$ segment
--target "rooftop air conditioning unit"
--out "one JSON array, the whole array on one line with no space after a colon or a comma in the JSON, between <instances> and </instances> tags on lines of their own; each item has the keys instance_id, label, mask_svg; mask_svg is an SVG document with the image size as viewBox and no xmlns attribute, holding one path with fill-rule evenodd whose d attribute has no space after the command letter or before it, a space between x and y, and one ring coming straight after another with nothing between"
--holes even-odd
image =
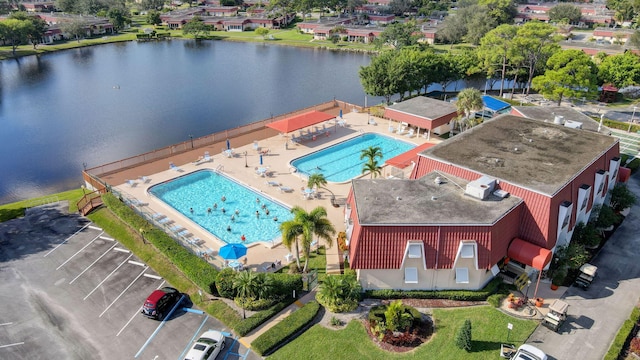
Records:
<instances>
[{"instance_id":1,"label":"rooftop air conditioning unit","mask_svg":"<svg viewBox=\"0 0 640 360\"><path fill-rule=\"evenodd\" d=\"M483 176L475 180L468 183L465 190L465 194L466 194L481 200L486 199L490 193L492 193L494 189L496 184L496 180L486 176Z\"/></svg>"},{"instance_id":2,"label":"rooftop air conditioning unit","mask_svg":"<svg viewBox=\"0 0 640 360\"><path fill-rule=\"evenodd\" d=\"M494 191L493 194L494 195L501 198L505 198L509 196L509 192L506 191L501 189L498 189Z\"/></svg>"},{"instance_id":3,"label":"rooftop air conditioning unit","mask_svg":"<svg viewBox=\"0 0 640 360\"><path fill-rule=\"evenodd\" d=\"M556 115L554 118L554 124L560 125L564 124L564 116Z\"/></svg>"},{"instance_id":4,"label":"rooftop air conditioning unit","mask_svg":"<svg viewBox=\"0 0 640 360\"><path fill-rule=\"evenodd\" d=\"M582 127L583 123L577 121L567 120L566 120L564 124L565 127L567 127L575 129L582 129Z\"/></svg>"}]
</instances>

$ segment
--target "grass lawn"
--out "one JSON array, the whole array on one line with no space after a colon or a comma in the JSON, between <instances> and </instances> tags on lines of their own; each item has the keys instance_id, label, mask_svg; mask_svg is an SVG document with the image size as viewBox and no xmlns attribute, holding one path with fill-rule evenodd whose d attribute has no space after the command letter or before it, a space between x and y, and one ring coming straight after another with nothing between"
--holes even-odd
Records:
<instances>
[{"instance_id":1,"label":"grass lawn","mask_svg":"<svg viewBox=\"0 0 640 360\"><path fill-rule=\"evenodd\" d=\"M319 247L317 251L312 251L310 255L308 267L310 271L311 270L318 269L318 281L321 283L326 276L326 247ZM283 266L283 268L278 271L284 273L288 273L291 264ZM300 266L303 267L304 265L304 258L301 253ZM294 261L292 264L296 264Z\"/></svg>"},{"instance_id":2,"label":"grass lawn","mask_svg":"<svg viewBox=\"0 0 640 360\"><path fill-rule=\"evenodd\" d=\"M337 330L331 330L316 324L302 335L273 354L269 359L283 359L300 358L303 353L305 359L326 359L329 353L334 360L345 359L412 359L416 358L424 359L435 358L442 360L450 359L454 360L463 359L499 359L500 343L507 343L507 323L513 324L509 342L518 345L522 344L534 330L538 323L534 321L517 319L509 316L490 306L479 306L475 307L450 309L434 309L433 315L436 329L431 341L408 353L399 354L391 353L379 349L369 338L365 329L360 322L354 321L350 322L345 329ZM454 343L455 335L466 319L470 319L472 324L472 351L468 353L456 347Z\"/></svg>"},{"instance_id":3,"label":"grass lawn","mask_svg":"<svg viewBox=\"0 0 640 360\"><path fill-rule=\"evenodd\" d=\"M78 211L76 204L82 198L83 193L81 188L75 190L71 190L59 193L12 203L3 205L0 205L0 222L2 222L19 217L24 216L25 210L30 207L41 205L47 203L68 200L69 202L69 211L72 213Z\"/></svg>"}]
</instances>

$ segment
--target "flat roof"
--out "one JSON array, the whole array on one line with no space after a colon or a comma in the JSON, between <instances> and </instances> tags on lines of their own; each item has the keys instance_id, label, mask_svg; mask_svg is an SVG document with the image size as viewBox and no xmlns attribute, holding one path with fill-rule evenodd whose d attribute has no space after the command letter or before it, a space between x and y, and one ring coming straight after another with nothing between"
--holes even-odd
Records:
<instances>
[{"instance_id":1,"label":"flat roof","mask_svg":"<svg viewBox=\"0 0 640 360\"><path fill-rule=\"evenodd\" d=\"M511 105L508 103L488 95L483 95L482 98L485 107L490 110L497 112L505 109L510 107Z\"/></svg>"},{"instance_id":2,"label":"flat roof","mask_svg":"<svg viewBox=\"0 0 640 360\"><path fill-rule=\"evenodd\" d=\"M504 114L478 125L420 153L420 156L424 156L472 170L491 177L504 180L522 187L550 195L554 194L587 166L618 142L615 138L609 136L531 119Z\"/></svg>"},{"instance_id":3,"label":"flat roof","mask_svg":"<svg viewBox=\"0 0 640 360\"><path fill-rule=\"evenodd\" d=\"M581 112L569 107L555 106L515 106L512 108L525 116L525 117L546 122L551 122L552 124L556 116L563 116L565 120L569 120L581 122L583 125L582 129L597 132L598 130L599 122L586 115ZM602 126L601 132L607 134L611 131L604 126Z\"/></svg>"},{"instance_id":4,"label":"flat roof","mask_svg":"<svg viewBox=\"0 0 640 360\"><path fill-rule=\"evenodd\" d=\"M417 97L397 103L387 107L389 109L432 120L457 112L456 106L452 103L423 96L417 96Z\"/></svg>"},{"instance_id":5,"label":"flat roof","mask_svg":"<svg viewBox=\"0 0 640 360\"><path fill-rule=\"evenodd\" d=\"M493 224L523 200L512 195L504 199L491 195L484 201L464 194L464 190L468 181L458 177L432 172L416 180L358 179L351 181L358 213L359 222L363 225L426 225L489 225ZM439 185L435 181L438 176L442 182Z\"/></svg>"}]
</instances>

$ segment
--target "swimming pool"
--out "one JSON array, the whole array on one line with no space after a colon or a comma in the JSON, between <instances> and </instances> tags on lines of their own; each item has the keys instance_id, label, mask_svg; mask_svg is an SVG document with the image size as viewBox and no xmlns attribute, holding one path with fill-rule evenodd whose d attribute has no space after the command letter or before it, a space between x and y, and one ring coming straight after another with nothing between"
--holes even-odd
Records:
<instances>
[{"instance_id":1,"label":"swimming pool","mask_svg":"<svg viewBox=\"0 0 640 360\"><path fill-rule=\"evenodd\" d=\"M328 181L333 182L344 182L354 178L362 174L362 168L367 159L360 160L361 151L370 147L380 147L383 155L382 159L378 159L379 164L383 165L385 161L400 154L410 150L416 146L414 144L399 140L386 136L374 133L366 133L361 135L318 151L296 159L290 163L296 168L297 172L308 175L319 172L323 174Z\"/></svg>"},{"instance_id":2,"label":"swimming pool","mask_svg":"<svg viewBox=\"0 0 640 360\"><path fill-rule=\"evenodd\" d=\"M149 188L149 193L161 200L218 238L227 243L241 243L248 244L261 241L269 242L281 237L279 226L283 221L287 221L293 218L290 210L281 204L250 189L224 175L211 170L200 170ZM241 238L243 234L246 239L243 243ZM221 201L224 195L225 201Z\"/></svg>"}]
</instances>

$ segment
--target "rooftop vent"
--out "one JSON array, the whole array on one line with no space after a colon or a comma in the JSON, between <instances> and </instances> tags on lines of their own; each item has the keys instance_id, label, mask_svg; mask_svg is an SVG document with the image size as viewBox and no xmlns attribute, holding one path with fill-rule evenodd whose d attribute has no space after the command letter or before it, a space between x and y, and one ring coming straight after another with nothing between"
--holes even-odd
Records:
<instances>
[{"instance_id":1,"label":"rooftop vent","mask_svg":"<svg viewBox=\"0 0 640 360\"><path fill-rule=\"evenodd\" d=\"M554 124L560 125L564 124L564 116L558 115L557 114L554 118Z\"/></svg>"},{"instance_id":2,"label":"rooftop vent","mask_svg":"<svg viewBox=\"0 0 640 360\"><path fill-rule=\"evenodd\" d=\"M566 120L564 124L565 127L567 127L575 129L582 129L582 127L583 123L577 121L567 120Z\"/></svg>"},{"instance_id":3,"label":"rooftop vent","mask_svg":"<svg viewBox=\"0 0 640 360\"><path fill-rule=\"evenodd\" d=\"M465 194L466 194L481 200L486 199L488 195L492 192L495 187L496 181L495 179L485 176L481 177L468 183L465 190Z\"/></svg>"},{"instance_id":4,"label":"rooftop vent","mask_svg":"<svg viewBox=\"0 0 640 360\"><path fill-rule=\"evenodd\" d=\"M494 191L493 194L494 195L501 198L505 198L509 196L509 193L507 191L500 189L498 189Z\"/></svg>"},{"instance_id":5,"label":"rooftop vent","mask_svg":"<svg viewBox=\"0 0 640 360\"><path fill-rule=\"evenodd\" d=\"M439 185L443 183L443 181L441 177L437 176L434 180L434 183Z\"/></svg>"},{"instance_id":6,"label":"rooftop vent","mask_svg":"<svg viewBox=\"0 0 640 360\"><path fill-rule=\"evenodd\" d=\"M398 196L397 198L396 196L396 200L400 201L401 199L402 201L402 198Z\"/></svg>"}]
</instances>

